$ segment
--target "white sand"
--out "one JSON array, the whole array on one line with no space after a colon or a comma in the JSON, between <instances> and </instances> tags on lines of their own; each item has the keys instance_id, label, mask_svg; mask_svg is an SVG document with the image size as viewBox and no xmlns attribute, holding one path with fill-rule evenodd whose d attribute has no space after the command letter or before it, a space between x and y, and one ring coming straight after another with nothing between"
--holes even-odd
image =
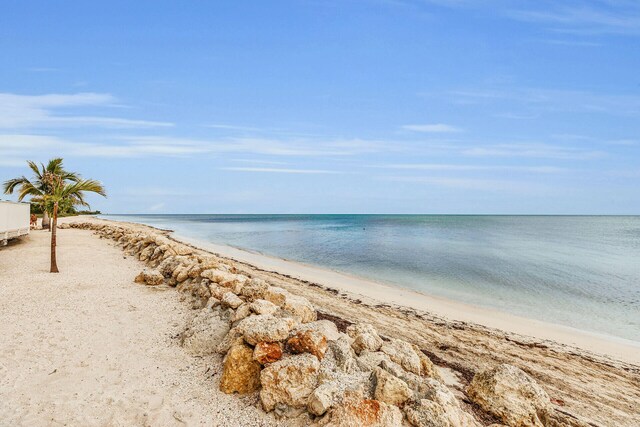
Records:
<instances>
[{"instance_id":1,"label":"white sand","mask_svg":"<svg viewBox=\"0 0 640 427\"><path fill-rule=\"evenodd\" d=\"M218 392L221 364L220 357L195 358L188 355L173 338L180 330L189 311L178 299L178 294L171 287L161 290L134 284L133 279L142 266L131 258L123 259L123 251L108 240L99 240L88 231L61 230L58 251L60 274L49 274L49 234L44 231L34 231L29 238L14 242L0 251L0 416L0 426L170 426L193 425L221 426L238 425L259 426L276 425L272 418L256 408L256 396L241 399Z\"/></svg>"}]
</instances>

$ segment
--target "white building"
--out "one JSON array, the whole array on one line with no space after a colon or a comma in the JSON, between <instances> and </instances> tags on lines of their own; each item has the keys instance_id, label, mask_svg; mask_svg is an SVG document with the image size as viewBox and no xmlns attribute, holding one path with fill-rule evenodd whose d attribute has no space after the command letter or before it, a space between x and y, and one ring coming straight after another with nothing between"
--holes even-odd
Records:
<instances>
[{"instance_id":1,"label":"white building","mask_svg":"<svg viewBox=\"0 0 640 427\"><path fill-rule=\"evenodd\" d=\"M6 201L0 201L0 246L6 245L8 240L29 234L30 228L30 204Z\"/></svg>"}]
</instances>

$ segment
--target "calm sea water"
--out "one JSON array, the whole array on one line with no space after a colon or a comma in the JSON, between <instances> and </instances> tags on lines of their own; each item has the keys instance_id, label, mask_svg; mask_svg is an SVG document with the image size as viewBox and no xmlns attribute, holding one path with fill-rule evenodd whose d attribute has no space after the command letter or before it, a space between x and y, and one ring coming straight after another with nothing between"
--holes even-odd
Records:
<instances>
[{"instance_id":1,"label":"calm sea water","mask_svg":"<svg viewBox=\"0 0 640 427\"><path fill-rule=\"evenodd\" d=\"M574 216L466 216L444 215L148 215L122 216L110 215L109 219L132 221L174 230L181 235L311 264L476 305L497 309L523 316L629 339L640 342L640 217Z\"/></svg>"}]
</instances>

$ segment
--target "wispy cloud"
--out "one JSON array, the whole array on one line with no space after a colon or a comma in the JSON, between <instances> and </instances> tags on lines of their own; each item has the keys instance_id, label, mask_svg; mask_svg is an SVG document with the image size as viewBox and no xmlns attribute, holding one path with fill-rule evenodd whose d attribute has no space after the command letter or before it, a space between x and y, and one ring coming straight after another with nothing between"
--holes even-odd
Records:
<instances>
[{"instance_id":1,"label":"wispy cloud","mask_svg":"<svg viewBox=\"0 0 640 427\"><path fill-rule=\"evenodd\" d=\"M393 182L419 184L469 190L496 191L528 191L534 189L539 189L543 187L541 184L509 180L487 179L465 178L435 177L425 176L386 176L379 179Z\"/></svg>"},{"instance_id":2,"label":"wispy cloud","mask_svg":"<svg viewBox=\"0 0 640 427\"><path fill-rule=\"evenodd\" d=\"M439 123L437 124L419 124L405 125L401 127L404 130L415 132L428 133L454 133L463 131L459 128L451 125Z\"/></svg>"},{"instance_id":3,"label":"wispy cloud","mask_svg":"<svg viewBox=\"0 0 640 427\"><path fill-rule=\"evenodd\" d=\"M518 20L545 25L548 29L559 32L588 35L599 34L640 35L640 6L639 2L622 0L618 1L606 1L595 1L590 4L582 2L555 2L551 3L545 2L541 5L509 12L508 15Z\"/></svg>"},{"instance_id":4,"label":"wispy cloud","mask_svg":"<svg viewBox=\"0 0 640 427\"><path fill-rule=\"evenodd\" d=\"M451 171L458 172L521 172L528 173L551 174L566 172L568 169L552 166L518 166L496 165L472 165L450 164L416 163L406 163L404 164L399 164L381 165L376 167L388 169L407 170Z\"/></svg>"},{"instance_id":5,"label":"wispy cloud","mask_svg":"<svg viewBox=\"0 0 640 427\"><path fill-rule=\"evenodd\" d=\"M294 174L338 174L343 172L330 170L310 169L301 169L279 168L270 168L248 167L226 167L222 170L241 172L273 173Z\"/></svg>"},{"instance_id":6,"label":"wispy cloud","mask_svg":"<svg viewBox=\"0 0 640 427\"><path fill-rule=\"evenodd\" d=\"M109 94L93 93L61 94L29 95L21 95L9 93L0 93L0 129L35 129L69 127L88 127L131 128L168 127L173 126L173 123L115 117L88 115L66 114L59 114L60 110L95 107L112 107L118 105L115 97Z\"/></svg>"},{"instance_id":7,"label":"wispy cloud","mask_svg":"<svg viewBox=\"0 0 640 427\"><path fill-rule=\"evenodd\" d=\"M482 157L512 157L543 158L573 160L585 160L603 157L606 153L596 150L585 150L580 148L557 145L534 143L507 143L505 144L497 144L463 149L461 153L467 156Z\"/></svg>"}]
</instances>

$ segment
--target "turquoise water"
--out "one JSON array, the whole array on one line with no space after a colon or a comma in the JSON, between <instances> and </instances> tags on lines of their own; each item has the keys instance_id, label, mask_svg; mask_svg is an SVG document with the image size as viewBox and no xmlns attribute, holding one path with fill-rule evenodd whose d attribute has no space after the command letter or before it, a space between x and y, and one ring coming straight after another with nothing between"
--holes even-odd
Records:
<instances>
[{"instance_id":1,"label":"turquoise water","mask_svg":"<svg viewBox=\"0 0 640 427\"><path fill-rule=\"evenodd\" d=\"M361 276L370 279L489 308L495 308L518 315L628 339L640 342L640 216L465 216L443 215L143 215L125 216L109 215L109 219L132 221L174 230L180 235L232 246Z\"/></svg>"}]
</instances>

